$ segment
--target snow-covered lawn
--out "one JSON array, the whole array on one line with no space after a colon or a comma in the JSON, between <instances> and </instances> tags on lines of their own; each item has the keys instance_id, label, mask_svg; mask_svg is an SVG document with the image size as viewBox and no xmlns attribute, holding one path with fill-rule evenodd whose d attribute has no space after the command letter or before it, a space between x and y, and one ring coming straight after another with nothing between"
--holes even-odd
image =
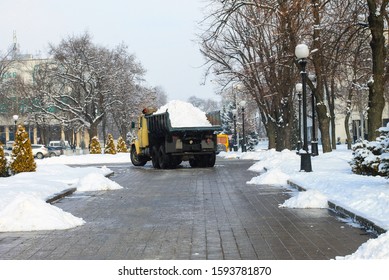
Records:
<instances>
[{"instance_id":1,"label":"snow-covered lawn","mask_svg":"<svg viewBox=\"0 0 389 280\"><path fill-rule=\"evenodd\" d=\"M270 184L287 186L287 180L293 181L308 190L305 192L295 192L293 197L279 207L326 208L328 199L339 205L372 221L384 229L389 229L389 185L387 179L379 177L369 177L352 174L348 162L351 158L351 152L340 146L338 150L312 158L313 173L299 172L300 158L294 151L277 152L273 150L261 150L244 153L237 152L219 153L220 157L229 158L250 159L258 161L249 169L259 174L246 182L250 184ZM82 218L74 217L71 213L67 213L55 206L45 203L46 199L54 194L75 186L78 191L111 190L122 188L118 184L104 177L112 171L105 167L70 167L66 164L103 164L129 162L129 154L118 154L116 155L96 155L64 156L37 160L37 172L20 174L6 178L0 178L0 231L22 231L64 229L79 226L85 223ZM353 254L345 257L340 256L336 259L368 259L389 258L389 234L385 233L365 243Z\"/></svg>"}]
</instances>

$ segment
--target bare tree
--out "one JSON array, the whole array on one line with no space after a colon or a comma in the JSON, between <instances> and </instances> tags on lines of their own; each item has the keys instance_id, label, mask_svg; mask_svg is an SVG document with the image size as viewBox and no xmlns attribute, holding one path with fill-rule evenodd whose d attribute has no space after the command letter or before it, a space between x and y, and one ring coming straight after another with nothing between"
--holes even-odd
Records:
<instances>
[{"instance_id":1,"label":"bare tree","mask_svg":"<svg viewBox=\"0 0 389 280\"><path fill-rule=\"evenodd\" d=\"M242 84L248 100L254 101L260 111L262 122L266 128L269 139L269 148L275 148L279 150L286 148L292 148L292 139L296 137L293 132L294 117L293 96L294 83L298 74L293 65L293 55L296 42L296 34L301 18L297 16L302 8L291 1L221 1L219 7L211 16L214 20L207 31L202 35L202 54L208 59L210 70L219 77L219 81L224 84L233 83Z\"/></svg>"},{"instance_id":2,"label":"bare tree","mask_svg":"<svg viewBox=\"0 0 389 280\"><path fill-rule=\"evenodd\" d=\"M388 76L385 63L387 54L386 45L386 40L384 35L385 27L385 23L388 24L388 13L387 11L389 0L366 0L369 14L368 17L368 24L371 34L370 46L372 51L372 80L368 83L369 89L368 120L368 139L372 141L376 139L379 135L378 128L382 126L382 113L385 105L384 92L384 86Z\"/></svg>"},{"instance_id":3,"label":"bare tree","mask_svg":"<svg viewBox=\"0 0 389 280\"><path fill-rule=\"evenodd\" d=\"M15 50L11 48L5 53L0 55L0 96L2 103L3 108L7 108L6 112L10 114L17 114L19 107L19 100L17 97L17 86L19 78L15 71L11 71L17 66L19 62L17 58L14 54Z\"/></svg>"},{"instance_id":4,"label":"bare tree","mask_svg":"<svg viewBox=\"0 0 389 280\"><path fill-rule=\"evenodd\" d=\"M214 100L210 99L205 99L199 98L195 96L192 96L188 98L188 102L192 104L193 106L197 107L203 111L206 112L216 111L219 107L220 109L218 102Z\"/></svg>"},{"instance_id":5,"label":"bare tree","mask_svg":"<svg viewBox=\"0 0 389 280\"><path fill-rule=\"evenodd\" d=\"M128 54L126 46L122 45L113 50L94 45L88 33L78 37L70 37L64 40L57 46L50 45L50 53L53 59L39 66L34 73L34 84L31 93L31 105L34 109L35 114L40 120L55 119L64 125L71 126L77 129L84 127L88 128L90 138L97 135L99 125L103 125L103 134L105 135L107 123L115 123L121 135L125 135L130 122L132 108L139 106L139 100L144 92L141 85L145 71L140 64L135 60L135 56Z\"/></svg>"}]
</instances>

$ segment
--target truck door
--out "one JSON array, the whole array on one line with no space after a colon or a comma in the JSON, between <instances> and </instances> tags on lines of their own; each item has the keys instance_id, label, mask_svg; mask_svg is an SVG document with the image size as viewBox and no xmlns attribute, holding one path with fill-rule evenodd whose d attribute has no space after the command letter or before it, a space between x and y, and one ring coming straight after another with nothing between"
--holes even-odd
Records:
<instances>
[{"instance_id":1,"label":"truck door","mask_svg":"<svg viewBox=\"0 0 389 280\"><path fill-rule=\"evenodd\" d=\"M142 116L139 121L138 139L140 148L144 148L149 146L148 131L147 123L147 119L146 118Z\"/></svg>"}]
</instances>

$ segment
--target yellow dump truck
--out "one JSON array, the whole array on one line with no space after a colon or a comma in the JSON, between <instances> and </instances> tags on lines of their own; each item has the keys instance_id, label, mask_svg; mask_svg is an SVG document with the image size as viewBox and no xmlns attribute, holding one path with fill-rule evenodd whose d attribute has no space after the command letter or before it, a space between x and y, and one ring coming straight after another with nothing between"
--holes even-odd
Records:
<instances>
[{"instance_id":1,"label":"yellow dump truck","mask_svg":"<svg viewBox=\"0 0 389 280\"><path fill-rule=\"evenodd\" d=\"M172 127L169 116L169 112L155 114L155 110L145 109L139 117L137 125L137 137L131 142L131 160L134 166L144 166L147 162L151 160L153 167L163 169L174 168L179 165L183 161L189 161L190 167L213 167L216 159L217 145L217 137L216 132L221 130L220 121L220 112L207 113L207 117L212 126L190 127Z\"/></svg>"}]
</instances>

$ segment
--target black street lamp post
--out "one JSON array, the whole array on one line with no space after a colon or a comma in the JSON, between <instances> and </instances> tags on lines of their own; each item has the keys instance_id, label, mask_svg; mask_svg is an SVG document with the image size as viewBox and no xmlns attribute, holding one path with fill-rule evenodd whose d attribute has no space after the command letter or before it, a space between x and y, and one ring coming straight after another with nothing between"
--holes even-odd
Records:
<instances>
[{"instance_id":1,"label":"black street lamp post","mask_svg":"<svg viewBox=\"0 0 389 280\"><path fill-rule=\"evenodd\" d=\"M233 117L234 128L233 143L233 150L236 151L238 150L237 137L237 130L236 123L237 113L237 109L233 109L232 111Z\"/></svg>"},{"instance_id":2,"label":"black street lamp post","mask_svg":"<svg viewBox=\"0 0 389 280\"><path fill-rule=\"evenodd\" d=\"M318 143L316 133L317 132L316 127L316 123L315 119L316 109L315 97L313 92L311 92L312 113L312 133L311 148L312 156L318 156L319 154L318 147ZM311 78L311 76L309 77L312 82L315 82L315 77L314 74Z\"/></svg>"},{"instance_id":3,"label":"black street lamp post","mask_svg":"<svg viewBox=\"0 0 389 280\"><path fill-rule=\"evenodd\" d=\"M306 80L307 76L306 69L307 60L306 60L309 55L309 50L307 45L303 44L296 45L295 54L298 60L298 62L301 67L302 89L303 116L303 150L305 151L300 151L301 162L300 163L300 171L310 172L312 171L311 158L311 154L309 153L308 146L307 123L307 107Z\"/></svg>"},{"instance_id":4,"label":"black street lamp post","mask_svg":"<svg viewBox=\"0 0 389 280\"><path fill-rule=\"evenodd\" d=\"M242 100L240 103L240 105L242 112L242 131L243 135L242 144L242 152L246 152L246 144L245 127L245 111L246 101Z\"/></svg>"},{"instance_id":5,"label":"black street lamp post","mask_svg":"<svg viewBox=\"0 0 389 280\"><path fill-rule=\"evenodd\" d=\"M302 89L302 85L301 83L297 83L296 86L296 90L298 97L298 135L297 148L297 152L298 154L302 147L301 138L301 104L302 98L301 100Z\"/></svg>"},{"instance_id":6,"label":"black street lamp post","mask_svg":"<svg viewBox=\"0 0 389 280\"><path fill-rule=\"evenodd\" d=\"M16 141L17 127L17 123L19 116L17 115L13 115L14 125L14 141Z\"/></svg>"}]
</instances>

